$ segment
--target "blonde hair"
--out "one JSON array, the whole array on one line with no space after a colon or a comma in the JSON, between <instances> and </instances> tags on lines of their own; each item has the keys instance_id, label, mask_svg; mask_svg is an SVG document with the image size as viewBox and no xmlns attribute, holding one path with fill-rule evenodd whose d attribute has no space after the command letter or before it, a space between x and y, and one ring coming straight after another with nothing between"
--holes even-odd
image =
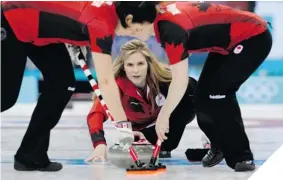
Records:
<instances>
[{"instance_id":1,"label":"blonde hair","mask_svg":"<svg viewBox=\"0 0 283 180\"><path fill-rule=\"evenodd\" d=\"M146 80L147 84L152 92L151 95L150 99L152 107L152 110L154 110L154 99L156 95L160 93L160 89L159 84L161 82L171 82L172 78L172 74L170 68L166 65L158 61L155 56L143 41L135 39L130 41L129 41L121 46L119 55L116 59L113 64L113 70L115 78L119 77L121 76L125 78L126 74L124 70L124 63L127 58L131 55L138 52L142 54L145 58L148 64L148 70Z\"/></svg>"}]
</instances>

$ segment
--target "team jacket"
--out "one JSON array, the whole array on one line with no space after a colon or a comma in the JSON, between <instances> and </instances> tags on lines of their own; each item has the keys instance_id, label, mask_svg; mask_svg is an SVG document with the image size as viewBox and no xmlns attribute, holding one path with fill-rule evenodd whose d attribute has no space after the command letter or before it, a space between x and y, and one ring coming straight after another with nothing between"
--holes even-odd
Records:
<instances>
[{"instance_id":1,"label":"team jacket","mask_svg":"<svg viewBox=\"0 0 283 180\"><path fill-rule=\"evenodd\" d=\"M116 81L120 90L120 95L123 107L126 113L128 120L131 121L133 130L138 131L143 129L149 126L154 125L161 108L164 103L168 93L169 83L160 83L160 89L161 93L155 96L155 100L154 109L152 112L150 102L148 98L151 93L157 94L155 92L151 92L149 88L148 88L143 92L135 87L131 81L126 78L118 77ZM105 144L106 142L104 137L103 124L108 118L102 106L97 98L94 103L87 117L87 120L92 141L95 148L99 144ZM194 79L190 78L189 83L185 96L189 96L189 94L193 94L193 92L196 82Z\"/></svg>"},{"instance_id":2,"label":"team jacket","mask_svg":"<svg viewBox=\"0 0 283 180\"><path fill-rule=\"evenodd\" d=\"M75 45L83 46L90 45L93 52L98 52L110 54L114 32L118 19L115 8L115 4L111 2L95 1L17 1L5 1L0 3L4 14L4 15L18 40L40 46L52 43L69 43Z\"/></svg>"},{"instance_id":3,"label":"team jacket","mask_svg":"<svg viewBox=\"0 0 283 180\"><path fill-rule=\"evenodd\" d=\"M267 22L257 15L246 11L242 11L223 5L204 2L175 2L173 3L166 3L158 5L158 14L154 23L154 27L157 39L165 50L171 64L175 64L188 57L188 53L197 52L214 52L227 55L233 47L242 41L266 31L267 27Z\"/></svg>"}]
</instances>

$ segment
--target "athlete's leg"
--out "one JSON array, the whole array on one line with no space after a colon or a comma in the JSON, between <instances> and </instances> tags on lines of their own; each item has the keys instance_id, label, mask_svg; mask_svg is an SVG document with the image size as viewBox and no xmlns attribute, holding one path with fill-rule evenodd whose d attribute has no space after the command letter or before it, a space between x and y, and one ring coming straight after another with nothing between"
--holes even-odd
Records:
<instances>
[{"instance_id":1,"label":"athlete's leg","mask_svg":"<svg viewBox=\"0 0 283 180\"><path fill-rule=\"evenodd\" d=\"M43 74L44 82L44 87L42 92L39 97L38 102L32 115L30 123L26 133L23 139L20 147L15 156L16 160L32 168L48 168L53 171L59 170L63 167L59 164L50 163L47 152L49 147L50 131L58 122L64 109L75 89L75 80L72 63L69 55L64 44L53 44L42 47L34 47L33 50L29 55L30 58Z\"/></svg>"},{"instance_id":2,"label":"athlete's leg","mask_svg":"<svg viewBox=\"0 0 283 180\"><path fill-rule=\"evenodd\" d=\"M13 106L16 102L19 94L23 76L24 71L27 59L27 53L25 44L19 41L15 36L11 28L5 18L1 10L1 112L7 110Z\"/></svg>"}]
</instances>

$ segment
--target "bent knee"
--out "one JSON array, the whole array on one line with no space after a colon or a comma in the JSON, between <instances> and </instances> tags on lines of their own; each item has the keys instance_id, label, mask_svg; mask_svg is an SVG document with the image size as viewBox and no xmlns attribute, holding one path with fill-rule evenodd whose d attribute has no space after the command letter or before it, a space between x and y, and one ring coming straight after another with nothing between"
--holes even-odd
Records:
<instances>
[{"instance_id":1,"label":"bent knee","mask_svg":"<svg viewBox=\"0 0 283 180\"><path fill-rule=\"evenodd\" d=\"M15 105L17 101L19 92L19 90L14 90L16 91L9 91L8 95L7 93L3 93L2 91L1 95L1 112L3 112L9 109Z\"/></svg>"},{"instance_id":2,"label":"bent knee","mask_svg":"<svg viewBox=\"0 0 283 180\"><path fill-rule=\"evenodd\" d=\"M231 101L236 98L234 93L230 93L218 91L201 91L203 92L196 91L193 102L194 102L194 106L197 111L203 110L206 109L210 109L217 106L218 105L223 105L229 101Z\"/></svg>"},{"instance_id":3,"label":"bent knee","mask_svg":"<svg viewBox=\"0 0 283 180\"><path fill-rule=\"evenodd\" d=\"M3 112L9 109L15 105L17 99L11 99L9 100L1 101L1 112Z\"/></svg>"}]
</instances>

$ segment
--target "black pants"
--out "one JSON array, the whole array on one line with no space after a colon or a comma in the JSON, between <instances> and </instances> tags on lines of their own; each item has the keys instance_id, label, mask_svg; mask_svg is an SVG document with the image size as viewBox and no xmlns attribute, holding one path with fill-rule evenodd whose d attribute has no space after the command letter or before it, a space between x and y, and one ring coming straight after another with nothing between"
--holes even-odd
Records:
<instances>
[{"instance_id":1,"label":"black pants","mask_svg":"<svg viewBox=\"0 0 283 180\"><path fill-rule=\"evenodd\" d=\"M186 126L189 123L194 119L195 115L195 110L193 104L193 95L197 85L196 79L190 78L188 87L184 96L181 101L171 115L170 119L169 120L169 133L165 135L167 135L168 139L163 142L161 146L161 150L168 151L172 152L171 151L177 148L181 139ZM153 127L146 128L141 131L145 136L148 141L152 144L155 145L157 141L157 135L155 130L155 126L151 126Z\"/></svg>"},{"instance_id":2,"label":"black pants","mask_svg":"<svg viewBox=\"0 0 283 180\"><path fill-rule=\"evenodd\" d=\"M242 45L242 52L231 50L229 55L223 55L214 53L210 53L205 64L199 79L197 88L195 94L195 106L197 113L197 118L199 126L211 141L213 147L219 148L223 151L225 159L229 167L234 168L236 163L245 160L253 160L253 155L250 149L249 141L245 131L240 109L239 105L236 98L236 92L242 84L246 81L265 59L271 50L272 44L272 38L270 32L267 31L242 42L235 46Z\"/></svg>"},{"instance_id":3,"label":"black pants","mask_svg":"<svg viewBox=\"0 0 283 180\"><path fill-rule=\"evenodd\" d=\"M2 13L1 14L1 27L5 34L5 35L1 37L1 49L2 53L1 60L1 86L1 112L9 109L15 104L18 97L21 85L27 59L28 56L42 73L44 81L44 88L38 99L38 101L31 118L30 123L15 157L19 161L28 165L34 163L34 161L39 164L45 165L49 163L49 159L47 153L49 145L50 131L58 122L64 109L70 98L74 90L75 80L72 64L68 53L64 44L55 44L39 47L33 45L29 43L25 43L18 41Z\"/></svg>"}]
</instances>

